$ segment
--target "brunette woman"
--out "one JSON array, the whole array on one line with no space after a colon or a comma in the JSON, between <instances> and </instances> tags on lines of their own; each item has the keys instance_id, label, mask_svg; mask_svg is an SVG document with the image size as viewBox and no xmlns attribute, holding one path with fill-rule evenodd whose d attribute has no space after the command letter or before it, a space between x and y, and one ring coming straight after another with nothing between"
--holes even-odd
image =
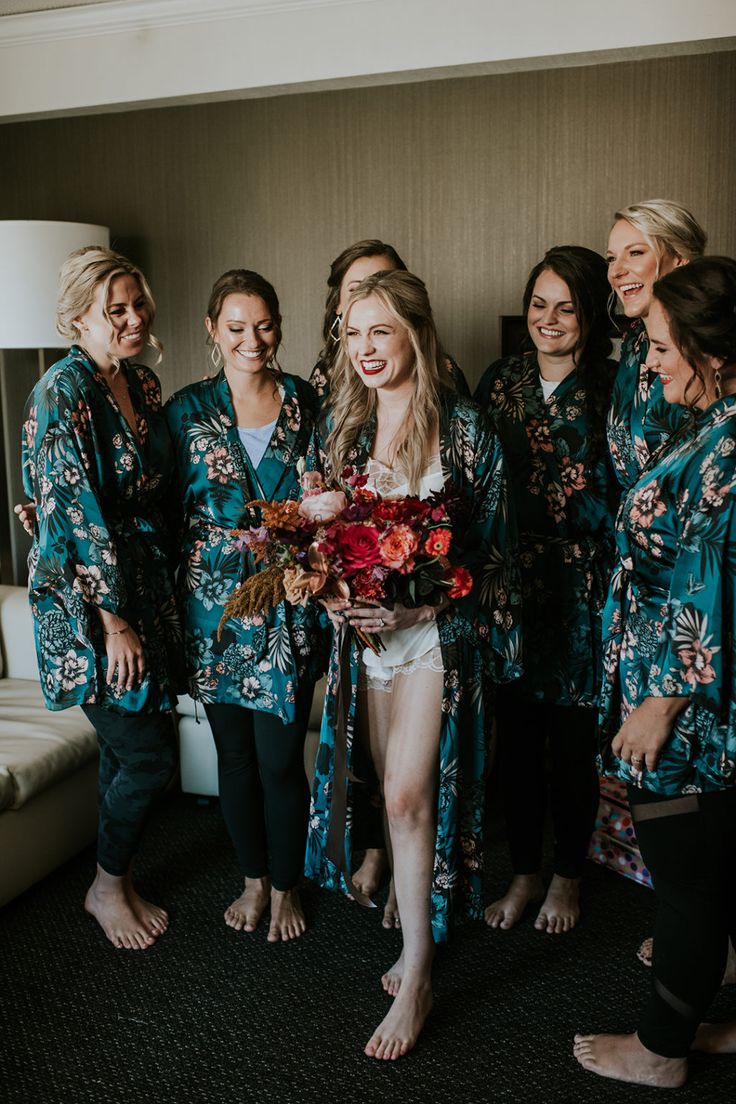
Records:
<instances>
[{"instance_id":1,"label":"brunette woman","mask_svg":"<svg viewBox=\"0 0 736 1104\"><path fill-rule=\"evenodd\" d=\"M151 804L170 779L176 766L175 741L170 711L176 700L181 637L169 560L169 529L163 512L171 490L173 460L167 427L162 415L160 384L152 370L134 361L148 345L161 349L151 330L156 307L142 271L118 253L96 247L75 251L62 267L57 308L57 331L72 343L68 355L47 370L27 401L23 437L24 492L35 502L34 540L29 560L29 587L42 689L49 709L57 710L80 704L97 733L100 756L97 873L84 902L116 949L147 949L169 926L166 911L143 900L132 886L131 866Z\"/></svg>"},{"instance_id":2,"label":"brunette woman","mask_svg":"<svg viewBox=\"0 0 736 1104\"><path fill-rule=\"evenodd\" d=\"M730 937L736 936L736 881L732 873L736 841L736 676L732 644L736 622L736 261L705 256L655 282L647 324L650 345L645 369L657 375L664 401L680 407L683 424L641 473L625 497L617 522L618 561L604 614L603 764L608 773L626 780L638 842L655 887L657 902L651 988L635 1034L576 1036L574 1054L583 1067L611 1079L671 1088L686 1081L688 1052L693 1047L715 1053L736 1052L736 1021L712 1025L700 1023L722 981Z\"/></svg>"},{"instance_id":3,"label":"brunette woman","mask_svg":"<svg viewBox=\"0 0 736 1104\"><path fill-rule=\"evenodd\" d=\"M322 672L327 646L314 609L279 604L268 616L229 620L219 629L226 602L246 576L259 568L233 532L242 523L245 503L257 499L273 501L299 497L296 462L307 453L317 399L306 380L280 371L276 357L281 338L281 313L273 285L255 272L238 269L226 272L214 283L207 311L206 325L219 374L183 388L165 406L174 445L185 524L179 582L190 693L203 704L217 745L220 803L244 878L244 889L225 911L225 923L237 930L254 931L270 902L269 941L289 940L304 933L305 921L298 890L305 848L308 794L303 767L303 746L315 681Z\"/></svg>"},{"instance_id":4,"label":"brunette woman","mask_svg":"<svg viewBox=\"0 0 736 1104\"><path fill-rule=\"evenodd\" d=\"M573 929L579 917L579 885L598 806L595 733L599 686L600 613L613 560L613 528L618 492L605 445L605 421L615 370L608 333L606 264L600 255L578 245L551 248L531 271L522 300L531 346L526 353L494 362L481 380L475 399L492 415L509 466L512 496L519 528L522 581L523 677L499 693L496 713L504 805L514 876L505 894L486 908L485 919L492 928L512 929L529 903L544 899L534 925L538 930L556 934ZM543 833L548 793L546 776L547 746L551 765L550 799L554 832L554 874L545 895L541 874Z\"/></svg>"}]
</instances>

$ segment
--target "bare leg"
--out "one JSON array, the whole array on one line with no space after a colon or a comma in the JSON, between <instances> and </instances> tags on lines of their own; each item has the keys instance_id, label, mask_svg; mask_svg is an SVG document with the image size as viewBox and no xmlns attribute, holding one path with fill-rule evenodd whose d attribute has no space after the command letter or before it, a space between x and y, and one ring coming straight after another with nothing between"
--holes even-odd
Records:
<instances>
[{"instance_id":1,"label":"bare leg","mask_svg":"<svg viewBox=\"0 0 736 1104\"><path fill-rule=\"evenodd\" d=\"M300 900L298 889L283 891L272 888L271 893L271 920L267 938L269 942L286 941L300 937L306 931L306 923Z\"/></svg>"},{"instance_id":2,"label":"bare leg","mask_svg":"<svg viewBox=\"0 0 736 1104\"><path fill-rule=\"evenodd\" d=\"M541 901L543 894L543 884L539 873L514 875L505 895L491 903L485 910L485 921L490 927L505 930L512 929L521 918L527 906L531 903Z\"/></svg>"},{"instance_id":3,"label":"bare leg","mask_svg":"<svg viewBox=\"0 0 736 1104\"><path fill-rule=\"evenodd\" d=\"M149 948L166 928L159 916L149 916L145 908L141 910L144 917L139 916L134 904L143 900L135 894L131 902L128 893L130 875L116 876L109 874L98 865L95 879L87 892L84 904L85 910L97 920L109 940L116 948L136 950ZM155 910L162 912L168 924L168 918L163 910Z\"/></svg>"},{"instance_id":4,"label":"bare leg","mask_svg":"<svg viewBox=\"0 0 736 1104\"><path fill-rule=\"evenodd\" d=\"M397 675L394 680L388 731L371 732L371 740L385 748L383 782L393 859L396 895L401 917L404 948L399 961L388 975L400 976L400 986L390 1010L367 1043L364 1053L377 1059L394 1060L403 1056L415 1045L432 1005L431 972L434 950L430 920L430 899L435 846L435 809L443 676L441 672L420 669L407 675ZM373 756L378 768L380 752Z\"/></svg>"},{"instance_id":5,"label":"bare leg","mask_svg":"<svg viewBox=\"0 0 736 1104\"><path fill-rule=\"evenodd\" d=\"M244 878L244 892L229 905L224 914L225 923L230 927L238 931L252 932L256 930L262 915L269 901L271 892L270 881L266 876L262 878Z\"/></svg>"},{"instance_id":6,"label":"bare leg","mask_svg":"<svg viewBox=\"0 0 736 1104\"><path fill-rule=\"evenodd\" d=\"M664 1058L645 1048L635 1033L628 1035L576 1035L574 1041L574 1056L584 1068L601 1076L619 1081L665 1088L680 1087L687 1079L687 1060L683 1058Z\"/></svg>"},{"instance_id":7,"label":"bare leg","mask_svg":"<svg viewBox=\"0 0 736 1104\"><path fill-rule=\"evenodd\" d=\"M547 894L534 925L537 930L553 934L558 934L572 930L576 925L580 915L579 894L580 878L566 878L559 875L554 875L548 889Z\"/></svg>"}]
</instances>

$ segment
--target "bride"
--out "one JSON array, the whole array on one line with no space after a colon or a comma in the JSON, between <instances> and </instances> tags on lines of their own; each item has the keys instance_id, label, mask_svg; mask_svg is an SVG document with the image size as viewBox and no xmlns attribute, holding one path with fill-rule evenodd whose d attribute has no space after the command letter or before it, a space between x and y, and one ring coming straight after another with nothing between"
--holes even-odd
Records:
<instances>
[{"instance_id":1,"label":"bride","mask_svg":"<svg viewBox=\"0 0 736 1104\"><path fill-rule=\"evenodd\" d=\"M354 752L368 747L382 790L403 940L401 957L382 977L383 988L394 1002L364 1048L367 1055L381 1059L398 1059L414 1046L431 1007L431 971L435 944L448 939L452 913L481 917L481 833L489 703L477 689L518 675L519 593L510 544L506 477L498 439L477 406L457 395L443 363L426 288L419 278L405 271L385 271L367 277L353 293L344 314L330 400L312 451L312 465L334 481L348 464L368 475L368 487L389 498L410 494L425 497L444 487L454 494L462 520L454 532L455 563L466 569L441 605L412 608L368 602L330 601L328 611L336 630L311 807L305 872L326 886L355 892L350 876ZM387 648L378 656L360 647L348 627L379 634Z\"/></svg>"}]
</instances>

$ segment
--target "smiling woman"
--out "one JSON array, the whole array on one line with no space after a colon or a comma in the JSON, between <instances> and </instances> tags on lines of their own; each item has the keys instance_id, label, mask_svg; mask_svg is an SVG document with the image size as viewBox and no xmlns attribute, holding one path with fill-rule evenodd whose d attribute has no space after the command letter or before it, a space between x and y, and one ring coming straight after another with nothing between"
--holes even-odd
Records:
<instances>
[{"instance_id":1,"label":"smiling woman","mask_svg":"<svg viewBox=\"0 0 736 1104\"><path fill-rule=\"evenodd\" d=\"M142 900L132 886L130 867L151 802L169 780L175 765L174 736L169 713L181 688L178 673L181 641L168 554L168 529L164 513L174 471L169 436L161 412L160 384L151 370L130 360L150 344L161 350L150 330L156 307L143 273L124 257L105 249L87 248L72 254L62 267L57 308L57 331L73 342L68 356L50 368L28 399L24 429L23 470L25 492L36 502L36 524L30 561L30 596L43 689L49 709L61 709L80 703L98 732L100 804L97 875L84 903L117 948L143 949L167 929L168 918L164 910Z\"/></svg>"},{"instance_id":2,"label":"smiling woman","mask_svg":"<svg viewBox=\"0 0 736 1104\"><path fill-rule=\"evenodd\" d=\"M612 462L622 487L629 488L652 454L683 424L680 408L664 401L660 382L645 366L648 348L645 324L652 302L653 283L661 276L701 255L707 240L705 233L691 213L674 201L656 199L635 204L618 211L609 236L606 258L613 300L618 298L630 323L625 333L608 419L607 433Z\"/></svg>"},{"instance_id":3,"label":"smiling woman","mask_svg":"<svg viewBox=\"0 0 736 1104\"><path fill-rule=\"evenodd\" d=\"M523 300L531 349L524 355L505 358L491 365L481 380L475 399L492 415L510 467L512 493L520 534L524 676L499 692L496 714L505 811L514 876L505 894L486 908L486 921L492 928L512 929L528 904L545 894L540 873L545 812L547 744L552 767L551 790L555 841L554 874L535 924L538 930L556 934L572 929L579 918L579 884L598 802L594 733L598 690L599 618L613 556L613 527L617 490L605 453L604 426L615 366L609 359L606 266L601 256L579 245L552 248L530 273Z\"/></svg>"}]
</instances>

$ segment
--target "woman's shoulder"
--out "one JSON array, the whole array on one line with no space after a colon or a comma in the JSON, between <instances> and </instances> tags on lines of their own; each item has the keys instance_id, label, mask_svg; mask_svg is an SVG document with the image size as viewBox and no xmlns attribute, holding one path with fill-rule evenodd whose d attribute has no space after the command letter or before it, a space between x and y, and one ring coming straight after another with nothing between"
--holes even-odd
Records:
<instances>
[{"instance_id":1,"label":"woman's shoulder","mask_svg":"<svg viewBox=\"0 0 736 1104\"><path fill-rule=\"evenodd\" d=\"M209 401L217 389L220 378L220 375L213 377L206 377L188 384L174 392L168 399L165 405L165 410L185 406L198 406Z\"/></svg>"},{"instance_id":2,"label":"woman's shoulder","mask_svg":"<svg viewBox=\"0 0 736 1104\"><path fill-rule=\"evenodd\" d=\"M475 401L484 407L492 401L492 395L493 391L500 392L507 386L515 384L528 374L533 366L533 357L521 355L512 355L498 358L484 372L474 394Z\"/></svg>"},{"instance_id":3,"label":"woman's shoulder","mask_svg":"<svg viewBox=\"0 0 736 1104\"><path fill-rule=\"evenodd\" d=\"M292 394L295 395L301 407L316 414L320 404L317 394L311 382L303 377L292 373L283 373L282 378L286 390Z\"/></svg>"}]
</instances>

